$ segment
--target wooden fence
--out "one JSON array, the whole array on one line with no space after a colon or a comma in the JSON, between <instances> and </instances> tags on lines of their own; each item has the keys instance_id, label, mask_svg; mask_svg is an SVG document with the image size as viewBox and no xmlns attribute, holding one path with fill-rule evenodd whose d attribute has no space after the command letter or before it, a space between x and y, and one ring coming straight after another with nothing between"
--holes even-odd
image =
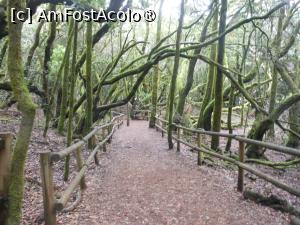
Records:
<instances>
[{"instance_id":1,"label":"wooden fence","mask_svg":"<svg viewBox=\"0 0 300 225\"><path fill-rule=\"evenodd\" d=\"M300 155L300 150L284 146L274 144L262 141L253 140L240 135L236 135L232 134L217 132L207 131L199 129L193 129L181 126L177 124L171 124L177 130L176 135L172 135L172 137L177 143L177 151L180 151L180 144L183 144L194 149L198 154L198 165L202 164L203 157L203 153L207 154L214 157L224 160L238 166L238 180L237 189L239 192L243 192L244 186L244 172L245 170L249 172L283 190L288 192L293 195L300 197L300 189L291 186L267 174L262 172L255 168L245 163L245 143L254 145L275 151L299 157ZM209 147L202 143L202 135L217 136L221 137L230 138L239 142L239 160L220 154L209 148ZM168 121L165 120L158 117L156 117L156 129L162 132L162 137L167 132L164 127L168 125ZM196 145L190 143L186 141L181 138L181 130L188 132L196 136Z\"/></svg>"},{"instance_id":2,"label":"wooden fence","mask_svg":"<svg viewBox=\"0 0 300 225\"><path fill-rule=\"evenodd\" d=\"M94 159L96 164L98 163L97 154L100 150L106 151L106 145L111 139L115 131L123 122L124 114L117 113L118 115L112 118L112 119L109 123L96 127L88 134L81 140L68 147L61 151L57 152L51 152L49 151L40 153L40 159L41 175L43 194L44 213L45 225L56 225L56 215L58 211L62 211L65 207L75 189L79 187L84 190L85 186L84 176L88 168L88 166ZM60 198L55 197L53 181L53 164L58 161L62 160L71 153L75 153L78 170L76 175L67 188L61 193ZM81 151L83 146L88 143L94 148L90 154L86 161L84 161L81 155ZM100 142L96 144L96 138L99 133L101 136Z\"/></svg>"},{"instance_id":3,"label":"wooden fence","mask_svg":"<svg viewBox=\"0 0 300 225\"><path fill-rule=\"evenodd\" d=\"M203 160L203 153L207 154L214 157L221 159L238 166L238 179L237 190L242 193L244 189L244 172L245 170L268 182L281 189L288 192L293 195L300 197L300 192L299 188L293 187L267 174L262 172L255 168L245 163L245 143L253 145L282 153L288 154L294 156L300 157L300 150L293 148L288 147L267 142L250 139L240 135L231 134L218 132L207 131L200 129L194 129L181 126L177 124L172 124L173 127L176 128L176 135L172 134L172 138L177 142L177 151L180 151L180 143L190 147L198 153L197 157L197 161L198 165L201 165ZM215 151L211 149L202 142L202 135L225 137L239 142L239 150L238 152L239 160L220 154ZM169 122L156 116L156 122L155 126L157 130L161 131L163 137L167 131L165 128ZM184 131L196 136L196 144L192 144L185 140L181 139L181 131ZM145 110L136 110L137 113L149 114L149 111Z\"/></svg>"}]
</instances>

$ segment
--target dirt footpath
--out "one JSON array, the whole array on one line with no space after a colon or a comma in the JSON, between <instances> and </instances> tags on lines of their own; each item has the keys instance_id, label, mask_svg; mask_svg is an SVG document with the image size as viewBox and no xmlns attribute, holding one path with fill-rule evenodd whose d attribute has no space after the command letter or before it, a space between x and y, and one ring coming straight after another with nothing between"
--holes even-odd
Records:
<instances>
[{"instance_id":1,"label":"dirt footpath","mask_svg":"<svg viewBox=\"0 0 300 225\"><path fill-rule=\"evenodd\" d=\"M196 163L196 158L188 157L184 154L168 150L166 140L161 138L160 134L153 129L149 129L146 121L132 121L130 127L124 126L115 134L112 145L107 153L103 153L100 158L100 167L90 170L90 174L87 178L88 188L85 192L82 202L75 211L58 217L61 224L96 225L118 225L129 224L140 225L144 224L153 225L171 224L196 225L208 224L213 225L240 225L247 224L251 225L282 224L288 224L286 215L269 208L257 205L252 202L243 200L241 194L235 191L236 185L233 179L217 170L203 166L199 168Z\"/></svg>"}]
</instances>

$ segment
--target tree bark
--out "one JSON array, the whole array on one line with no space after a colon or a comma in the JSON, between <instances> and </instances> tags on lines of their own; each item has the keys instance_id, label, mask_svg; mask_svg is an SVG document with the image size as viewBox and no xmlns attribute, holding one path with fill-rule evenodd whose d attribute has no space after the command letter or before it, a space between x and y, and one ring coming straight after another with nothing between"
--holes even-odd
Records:
<instances>
[{"instance_id":1,"label":"tree bark","mask_svg":"<svg viewBox=\"0 0 300 225\"><path fill-rule=\"evenodd\" d=\"M72 59L71 70L70 75L71 73L70 80L71 80L70 85L69 105L69 114L67 132L67 146L69 146L72 144L73 132L73 125L72 127L73 122L73 118L74 112L73 108L74 104L74 100L75 96L74 95L76 82L77 78L77 74L75 71L77 51L77 47L78 29L78 23L74 21L73 20L74 26L73 42ZM65 160L64 176L64 180L68 180L69 174L69 167L70 155L68 155Z\"/></svg>"},{"instance_id":2,"label":"tree bark","mask_svg":"<svg viewBox=\"0 0 300 225\"><path fill-rule=\"evenodd\" d=\"M216 132L219 132L221 128L221 119L223 100L223 72L218 66L217 70L215 84L214 95L215 99L213 117L213 121L212 130ZM219 35L220 35L225 31L226 27L227 4L227 0L222 0L221 3L220 17L219 28ZM218 50L217 63L223 66L223 62L225 53L225 36L224 36L218 40ZM218 148L219 144L219 136L212 136L211 147L211 148L216 150Z\"/></svg>"},{"instance_id":3,"label":"tree bark","mask_svg":"<svg viewBox=\"0 0 300 225\"><path fill-rule=\"evenodd\" d=\"M34 42L32 46L29 51L25 65L24 73L24 77L26 77L26 79L29 75L29 72L33 57L36 50L39 45L40 41L40 33L45 22L46 21L41 21L38 26L36 30L34 38Z\"/></svg>"},{"instance_id":4,"label":"tree bark","mask_svg":"<svg viewBox=\"0 0 300 225\"><path fill-rule=\"evenodd\" d=\"M93 122L93 99L92 80L92 23L87 22L89 23L85 24L87 25L86 36L86 82L87 102L86 115L85 126L85 133L89 132L92 126Z\"/></svg>"},{"instance_id":5,"label":"tree bark","mask_svg":"<svg viewBox=\"0 0 300 225\"><path fill-rule=\"evenodd\" d=\"M45 94L45 98L43 100L44 106L44 110L46 117L46 121L47 121L47 116L50 116L50 110L51 110L49 106L49 96L48 77L50 70L49 63L51 59L53 45L56 35L56 21L51 21L50 25L49 26L49 34L46 45L45 50L44 60L43 64L42 81L43 90ZM43 134L44 137L46 137L48 128L48 123L46 122ZM51 11L55 11L56 9L56 5L52 4L50 4L49 9Z\"/></svg>"},{"instance_id":6,"label":"tree bark","mask_svg":"<svg viewBox=\"0 0 300 225\"><path fill-rule=\"evenodd\" d=\"M6 52L8 47L8 41L7 39L4 43L0 53L0 69L2 67L2 63L5 57Z\"/></svg>"},{"instance_id":7,"label":"tree bark","mask_svg":"<svg viewBox=\"0 0 300 225\"><path fill-rule=\"evenodd\" d=\"M69 49L66 49L66 59L64 63L64 70L62 84L62 94L60 108L60 113L58 125L58 132L61 134L63 134L64 130L65 120L65 116L67 109L67 104L68 96L69 92L68 91L70 76L69 77L70 71L70 54L71 48L67 48ZM70 41L71 43L68 44L66 44L71 46L74 24L74 20L71 20L69 25L68 36L68 41Z\"/></svg>"},{"instance_id":8,"label":"tree bark","mask_svg":"<svg viewBox=\"0 0 300 225\"><path fill-rule=\"evenodd\" d=\"M198 120L197 125L198 128L211 127L211 116L208 118L204 118L204 112L210 101L212 96L215 74L216 69L214 65L210 64L209 69L207 81L207 85L205 90L205 94L202 103L200 111ZM216 60L217 52L217 43L213 43L210 50L210 59L214 61ZM217 30L218 28L218 7L214 16L213 21L212 30Z\"/></svg>"},{"instance_id":9,"label":"tree bark","mask_svg":"<svg viewBox=\"0 0 300 225\"><path fill-rule=\"evenodd\" d=\"M272 71L273 70L272 82L271 89L270 99L269 106L269 113L272 113L275 107L276 103L277 86L278 82L278 75L277 71L273 65ZM283 8L281 8L279 14L280 12L280 15L278 19L277 32L273 45L274 45L274 48L276 51L277 54L280 48L282 38L283 22L285 15L285 9ZM272 125L269 132L269 136L273 138L274 138L275 134L275 132L274 125Z\"/></svg>"},{"instance_id":10,"label":"tree bark","mask_svg":"<svg viewBox=\"0 0 300 225\"><path fill-rule=\"evenodd\" d=\"M180 59L180 44L182 32L182 28L184 19L184 0L181 0L180 11L179 24L177 29L176 44L176 51L174 61L173 73L172 75L169 93L168 122L168 126L167 130L168 136L168 141L169 149L173 149L172 135L172 131L173 125L172 127L173 119L174 99L175 98L176 84L179 67Z\"/></svg>"},{"instance_id":11,"label":"tree bark","mask_svg":"<svg viewBox=\"0 0 300 225\"><path fill-rule=\"evenodd\" d=\"M269 116L264 118L265 119L260 120L253 125L248 135L249 138L261 141L267 130L271 129L270 128L283 112L288 109L295 104L300 101L300 93L298 93L291 96L286 99L275 109L273 111ZM265 150L257 148L258 147L254 145L250 145L246 147L248 148L246 153L247 157L252 158L263 158Z\"/></svg>"},{"instance_id":12,"label":"tree bark","mask_svg":"<svg viewBox=\"0 0 300 225\"><path fill-rule=\"evenodd\" d=\"M189 61L189 63L187 75L186 83L183 89L179 94L179 99L177 107L177 110L176 110L179 116L182 116L184 111L184 107L185 105L186 99L192 87L194 80L194 72L196 64L198 59L196 58L194 58ZM207 32L208 27L212 18L212 14L215 13L216 16L218 16L218 12L212 7L210 13L207 18L201 32L199 43L200 43L204 42L206 38ZM201 47L196 49L195 49L193 54L196 55L200 54L202 49Z\"/></svg>"},{"instance_id":13,"label":"tree bark","mask_svg":"<svg viewBox=\"0 0 300 225\"><path fill-rule=\"evenodd\" d=\"M18 108L22 113L22 117L20 127L18 132L15 146L12 157L10 176L8 197L9 201L8 208L8 216L7 225L19 225L21 221L21 213L23 196L24 186L24 170L27 153L31 135L35 116L35 112L36 106L33 102L27 87L25 83L23 74L21 42L22 22L18 22L17 24L9 23L8 26L8 38L9 42L8 46L7 73L10 78L12 88L15 98L18 103ZM11 8L15 8L18 10L24 9L25 5L25 0L7 0L7 15L10 15Z\"/></svg>"},{"instance_id":14,"label":"tree bark","mask_svg":"<svg viewBox=\"0 0 300 225\"><path fill-rule=\"evenodd\" d=\"M152 87L151 106L151 113L149 122L149 126L150 128L154 128L156 119L155 118L157 111L157 101L158 93L159 73L159 65L157 65L154 67L154 71L152 79ZM160 0L160 3L159 12L157 24L156 39L156 44L158 44L161 38L161 25L162 9L162 5L163 7L164 0Z\"/></svg>"}]
</instances>

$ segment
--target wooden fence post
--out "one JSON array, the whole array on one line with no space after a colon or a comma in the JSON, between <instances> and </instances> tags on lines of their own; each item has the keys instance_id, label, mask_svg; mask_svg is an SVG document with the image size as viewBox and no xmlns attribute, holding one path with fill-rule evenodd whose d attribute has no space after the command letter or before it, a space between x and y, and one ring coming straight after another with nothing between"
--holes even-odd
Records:
<instances>
[{"instance_id":1,"label":"wooden fence post","mask_svg":"<svg viewBox=\"0 0 300 225\"><path fill-rule=\"evenodd\" d=\"M53 182L53 178L51 162L51 153L49 150L48 152L44 152L40 153L40 157L41 177L42 183L43 195L44 213L45 225L56 225L56 217L55 202L54 191Z\"/></svg>"},{"instance_id":2,"label":"wooden fence post","mask_svg":"<svg viewBox=\"0 0 300 225\"><path fill-rule=\"evenodd\" d=\"M117 127L119 130L121 123L121 117L117 117Z\"/></svg>"},{"instance_id":3,"label":"wooden fence post","mask_svg":"<svg viewBox=\"0 0 300 225\"><path fill-rule=\"evenodd\" d=\"M199 166L203 164L202 163L203 153L199 150L198 149L198 154L197 163ZM202 138L200 133L197 133L197 147L200 148L201 148L201 146Z\"/></svg>"},{"instance_id":4,"label":"wooden fence post","mask_svg":"<svg viewBox=\"0 0 300 225\"><path fill-rule=\"evenodd\" d=\"M127 102L127 126L130 126L130 114L129 109L129 105Z\"/></svg>"},{"instance_id":5,"label":"wooden fence post","mask_svg":"<svg viewBox=\"0 0 300 225\"><path fill-rule=\"evenodd\" d=\"M0 133L0 195L3 194L7 194L8 188L8 183L10 168L11 158L12 144L13 134L11 133Z\"/></svg>"},{"instance_id":6,"label":"wooden fence post","mask_svg":"<svg viewBox=\"0 0 300 225\"><path fill-rule=\"evenodd\" d=\"M94 135L91 137L91 141L92 149L94 149L96 147L97 143L96 144L97 140L96 135ZM94 156L94 161L96 165L99 165L98 155L97 152Z\"/></svg>"},{"instance_id":7,"label":"wooden fence post","mask_svg":"<svg viewBox=\"0 0 300 225\"><path fill-rule=\"evenodd\" d=\"M113 123L112 123L108 126L107 130L109 131L107 131L108 135L112 132L113 128ZM108 143L111 143L112 139L112 135L108 140Z\"/></svg>"},{"instance_id":8,"label":"wooden fence post","mask_svg":"<svg viewBox=\"0 0 300 225\"><path fill-rule=\"evenodd\" d=\"M105 133L105 128L102 128L102 142L104 140L106 136ZM106 147L106 143L104 143L103 146L103 152L106 152L107 151Z\"/></svg>"},{"instance_id":9,"label":"wooden fence post","mask_svg":"<svg viewBox=\"0 0 300 225\"><path fill-rule=\"evenodd\" d=\"M240 167L238 169L238 185L237 189L239 192L243 192L244 184L244 169ZM245 148L244 143L243 141L239 141L239 161L243 163L244 161L244 152Z\"/></svg>"},{"instance_id":10,"label":"wooden fence post","mask_svg":"<svg viewBox=\"0 0 300 225\"><path fill-rule=\"evenodd\" d=\"M9 184L10 172L11 160L12 146L13 134L11 133L0 133L0 204L0 224L4 224L7 217L7 208L5 203L6 199L7 201ZM4 203L2 204L1 200L2 201L3 199Z\"/></svg>"},{"instance_id":11,"label":"wooden fence post","mask_svg":"<svg viewBox=\"0 0 300 225\"><path fill-rule=\"evenodd\" d=\"M180 152L180 129L181 128L177 127L177 151Z\"/></svg>"},{"instance_id":12,"label":"wooden fence post","mask_svg":"<svg viewBox=\"0 0 300 225\"><path fill-rule=\"evenodd\" d=\"M77 167L77 171L80 171L82 169L83 165L83 159L81 154L82 146L80 148L79 146L76 150L76 155ZM85 177L83 176L81 180L80 185L81 190L82 190L86 189Z\"/></svg>"}]
</instances>

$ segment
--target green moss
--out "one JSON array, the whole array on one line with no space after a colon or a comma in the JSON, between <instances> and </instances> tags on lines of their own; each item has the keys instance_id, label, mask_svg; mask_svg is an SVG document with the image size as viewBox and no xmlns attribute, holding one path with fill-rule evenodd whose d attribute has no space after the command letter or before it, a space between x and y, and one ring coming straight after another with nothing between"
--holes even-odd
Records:
<instances>
[{"instance_id":1,"label":"green moss","mask_svg":"<svg viewBox=\"0 0 300 225\"><path fill-rule=\"evenodd\" d=\"M18 107L22 114L22 118L19 131L17 135L16 144L13 152L12 159L9 189L8 197L9 201L8 212L8 216L7 225L19 225L21 220L21 213L24 184L24 168L30 139L34 121L36 105L32 101L30 94L24 80L23 73L22 59L21 42L22 23L16 24L8 23L9 43L7 65L7 74L9 75L14 96L18 103ZM18 9L25 7L25 1L9 0L8 3L8 12L10 15L10 8L14 7Z\"/></svg>"},{"instance_id":2,"label":"green moss","mask_svg":"<svg viewBox=\"0 0 300 225\"><path fill-rule=\"evenodd\" d=\"M64 73L62 85L62 98L60 108L60 115L58 125L58 132L61 134L63 134L64 128L65 117L67 109L66 104L67 106L68 92L68 87L69 87L68 83L69 78L70 60L70 47L69 47L67 48L66 49L66 58L64 66ZM70 46L71 46L72 40L73 30L74 25L74 21L72 19L69 26L68 37L68 42L71 42L71 43L66 44Z\"/></svg>"}]
</instances>

